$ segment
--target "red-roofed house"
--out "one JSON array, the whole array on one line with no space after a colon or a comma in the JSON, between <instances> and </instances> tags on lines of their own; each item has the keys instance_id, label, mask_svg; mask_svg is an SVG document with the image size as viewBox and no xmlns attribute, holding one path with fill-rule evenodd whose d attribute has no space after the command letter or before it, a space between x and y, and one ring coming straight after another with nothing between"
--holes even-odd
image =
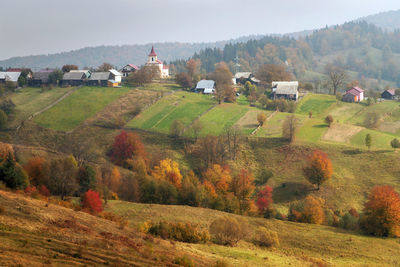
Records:
<instances>
[{"instance_id":1,"label":"red-roofed house","mask_svg":"<svg viewBox=\"0 0 400 267\"><path fill-rule=\"evenodd\" d=\"M153 45L150 53L148 57L148 62L147 60L146 66L156 66L159 68L160 72L160 78L165 78L169 77L169 70L168 66L164 65L162 61L158 60L157 55L154 50L154 49Z\"/></svg>"},{"instance_id":2,"label":"red-roofed house","mask_svg":"<svg viewBox=\"0 0 400 267\"><path fill-rule=\"evenodd\" d=\"M123 75L123 77L127 77L129 74L134 72L140 69L137 66L133 64L129 64L125 66L121 69L118 71L121 72Z\"/></svg>"},{"instance_id":3,"label":"red-roofed house","mask_svg":"<svg viewBox=\"0 0 400 267\"><path fill-rule=\"evenodd\" d=\"M391 90L386 90L381 94L381 98L382 98L386 99L391 100L395 99L395 89L389 89Z\"/></svg>"},{"instance_id":4,"label":"red-roofed house","mask_svg":"<svg viewBox=\"0 0 400 267\"><path fill-rule=\"evenodd\" d=\"M364 90L358 87L354 87L346 91L342 98L342 101L347 102L360 102L364 100Z\"/></svg>"}]
</instances>

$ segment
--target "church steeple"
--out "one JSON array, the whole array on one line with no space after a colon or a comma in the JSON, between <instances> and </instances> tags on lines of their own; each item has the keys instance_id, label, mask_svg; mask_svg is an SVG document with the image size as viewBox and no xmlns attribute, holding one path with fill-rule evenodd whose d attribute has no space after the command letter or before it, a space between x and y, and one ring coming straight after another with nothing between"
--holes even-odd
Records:
<instances>
[{"instance_id":1,"label":"church steeple","mask_svg":"<svg viewBox=\"0 0 400 267\"><path fill-rule=\"evenodd\" d=\"M154 50L154 49L153 45L150 53L148 57L149 57L148 60L149 63L153 63L157 62L157 55Z\"/></svg>"}]
</instances>

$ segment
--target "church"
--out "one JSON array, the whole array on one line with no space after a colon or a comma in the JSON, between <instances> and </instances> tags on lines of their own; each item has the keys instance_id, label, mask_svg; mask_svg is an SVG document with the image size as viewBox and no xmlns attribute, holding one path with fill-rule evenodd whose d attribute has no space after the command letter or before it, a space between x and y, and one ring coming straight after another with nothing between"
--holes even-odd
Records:
<instances>
[{"instance_id":1,"label":"church","mask_svg":"<svg viewBox=\"0 0 400 267\"><path fill-rule=\"evenodd\" d=\"M168 78L169 76L169 70L168 66L164 65L162 61L160 61L157 57L157 55L154 50L154 49L153 45L150 53L148 56L148 61L146 62L146 66L157 66L160 70L160 78Z\"/></svg>"}]
</instances>

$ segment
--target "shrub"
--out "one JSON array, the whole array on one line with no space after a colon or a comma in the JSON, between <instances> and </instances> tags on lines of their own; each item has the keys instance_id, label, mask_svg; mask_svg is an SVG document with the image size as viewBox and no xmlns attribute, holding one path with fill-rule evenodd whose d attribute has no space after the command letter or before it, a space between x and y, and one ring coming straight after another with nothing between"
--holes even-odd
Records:
<instances>
[{"instance_id":1,"label":"shrub","mask_svg":"<svg viewBox=\"0 0 400 267\"><path fill-rule=\"evenodd\" d=\"M39 188L39 192L42 196L47 197L51 196L50 195L50 193L48 189L45 185L41 185Z\"/></svg>"},{"instance_id":2,"label":"shrub","mask_svg":"<svg viewBox=\"0 0 400 267\"><path fill-rule=\"evenodd\" d=\"M156 224L155 224L150 227L148 232L153 235L159 236L165 239L172 239L178 241L190 243L206 243L209 239L209 234L207 231L203 231L199 230L197 226L189 223L170 223L162 221Z\"/></svg>"},{"instance_id":3,"label":"shrub","mask_svg":"<svg viewBox=\"0 0 400 267\"><path fill-rule=\"evenodd\" d=\"M313 196L307 196L305 200L303 215L303 221L308 223L317 224L321 224L324 222L325 216L324 211L322 208L320 199L312 197Z\"/></svg>"},{"instance_id":4,"label":"shrub","mask_svg":"<svg viewBox=\"0 0 400 267\"><path fill-rule=\"evenodd\" d=\"M176 257L173 262L175 264L186 267L193 267L195 266L193 260L188 257L190 256L184 255L181 257Z\"/></svg>"},{"instance_id":5,"label":"shrub","mask_svg":"<svg viewBox=\"0 0 400 267\"><path fill-rule=\"evenodd\" d=\"M359 226L359 219L351 214L350 213L346 213L340 220L339 223L339 227L350 230L358 230Z\"/></svg>"},{"instance_id":6,"label":"shrub","mask_svg":"<svg viewBox=\"0 0 400 267\"><path fill-rule=\"evenodd\" d=\"M5 208L1 206L0 207L0 214L3 214L5 212Z\"/></svg>"},{"instance_id":7,"label":"shrub","mask_svg":"<svg viewBox=\"0 0 400 267\"><path fill-rule=\"evenodd\" d=\"M263 214L268 210L270 206L273 201L272 196L273 189L269 186L265 186L265 188L259 191L257 195L257 199L256 204L260 213Z\"/></svg>"},{"instance_id":8,"label":"shrub","mask_svg":"<svg viewBox=\"0 0 400 267\"><path fill-rule=\"evenodd\" d=\"M400 141L396 138L394 138L390 143L392 147L393 148L395 149L400 148Z\"/></svg>"},{"instance_id":9,"label":"shrub","mask_svg":"<svg viewBox=\"0 0 400 267\"><path fill-rule=\"evenodd\" d=\"M82 207L82 208L92 214L96 214L102 211L103 209L102 205L102 201L98 193L97 192L90 189L83 195L82 202L81 201Z\"/></svg>"},{"instance_id":10,"label":"shrub","mask_svg":"<svg viewBox=\"0 0 400 267\"><path fill-rule=\"evenodd\" d=\"M236 219L224 216L217 219L212 222L210 226L210 232L213 236L216 243L224 245L228 245L232 246L237 244L244 236L244 230L242 226Z\"/></svg>"},{"instance_id":11,"label":"shrub","mask_svg":"<svg viewBox=\"0 0 400 267\"><path fill-rule=\"evenodd\" d=\"M256 232L253 241L253 243L257 245L266 247L279 246L279 238L276 232L267 230L266 228L262 227L260 227Z\"/></svg>"},{"instance_id":12,"label":"shrub","mask_svg":"<svg viewBox=\"0 0 400 267\"><path fill-rule=\"evenodd\" d=\"M328 125L328 127L331 127L331 123L332 124L334 120L332 116L330 115L328 115L325 119L325 121Z\"/></svg>"},{"instance_id":13,"label":"shrub","mask_svg":"<svg viewBox=\"0 0 400 267\"><path fill-rule=\"evenodd\" d=\"M260 112L257 116L257 120L260 126L263 126L267 118L265 114L266 113Z\"/></svg>"},{"instance_id":14,"label":"shrub","mask_svg":"<svg viewBox=\"0 0 400 267\"><path fill-rule=\"evenodd\" d=\"M364 126L367 128L378 128L380 124L381 120L380 114L376 112L368 112L364 120Z\"/></svg>"},{"instance_id":15,"label":"shrub","mask_svg":"<svg viewBox=\"0 0 400 267\"><path fill-rule=\"evenodd\" d=\"M98 216L101 218L114 222L118 223L121 229L125 228L128 224L128 221L123 217L116 214L109 212L103 211L98 214Z\"/></svg>"}]
</instances>

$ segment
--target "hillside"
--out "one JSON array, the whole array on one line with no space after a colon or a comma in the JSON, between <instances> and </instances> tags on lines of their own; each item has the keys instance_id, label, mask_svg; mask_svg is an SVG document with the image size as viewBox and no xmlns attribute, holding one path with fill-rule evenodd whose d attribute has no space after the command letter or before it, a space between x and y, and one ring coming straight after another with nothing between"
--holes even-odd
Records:
<instances>
[{"instance_id":1,"label":"hillside","mask_svg":"<svg viewBox=\"0 0 400 267\"><path fill-rule=\"evenodd\" d=\"M358 21L363 20L369 23L373 24L386 30L393 31L397 29L400 29L400 10L392 10L394 11L383 12L376 14L360 18Z\"/></svg>"}]
</instances>

